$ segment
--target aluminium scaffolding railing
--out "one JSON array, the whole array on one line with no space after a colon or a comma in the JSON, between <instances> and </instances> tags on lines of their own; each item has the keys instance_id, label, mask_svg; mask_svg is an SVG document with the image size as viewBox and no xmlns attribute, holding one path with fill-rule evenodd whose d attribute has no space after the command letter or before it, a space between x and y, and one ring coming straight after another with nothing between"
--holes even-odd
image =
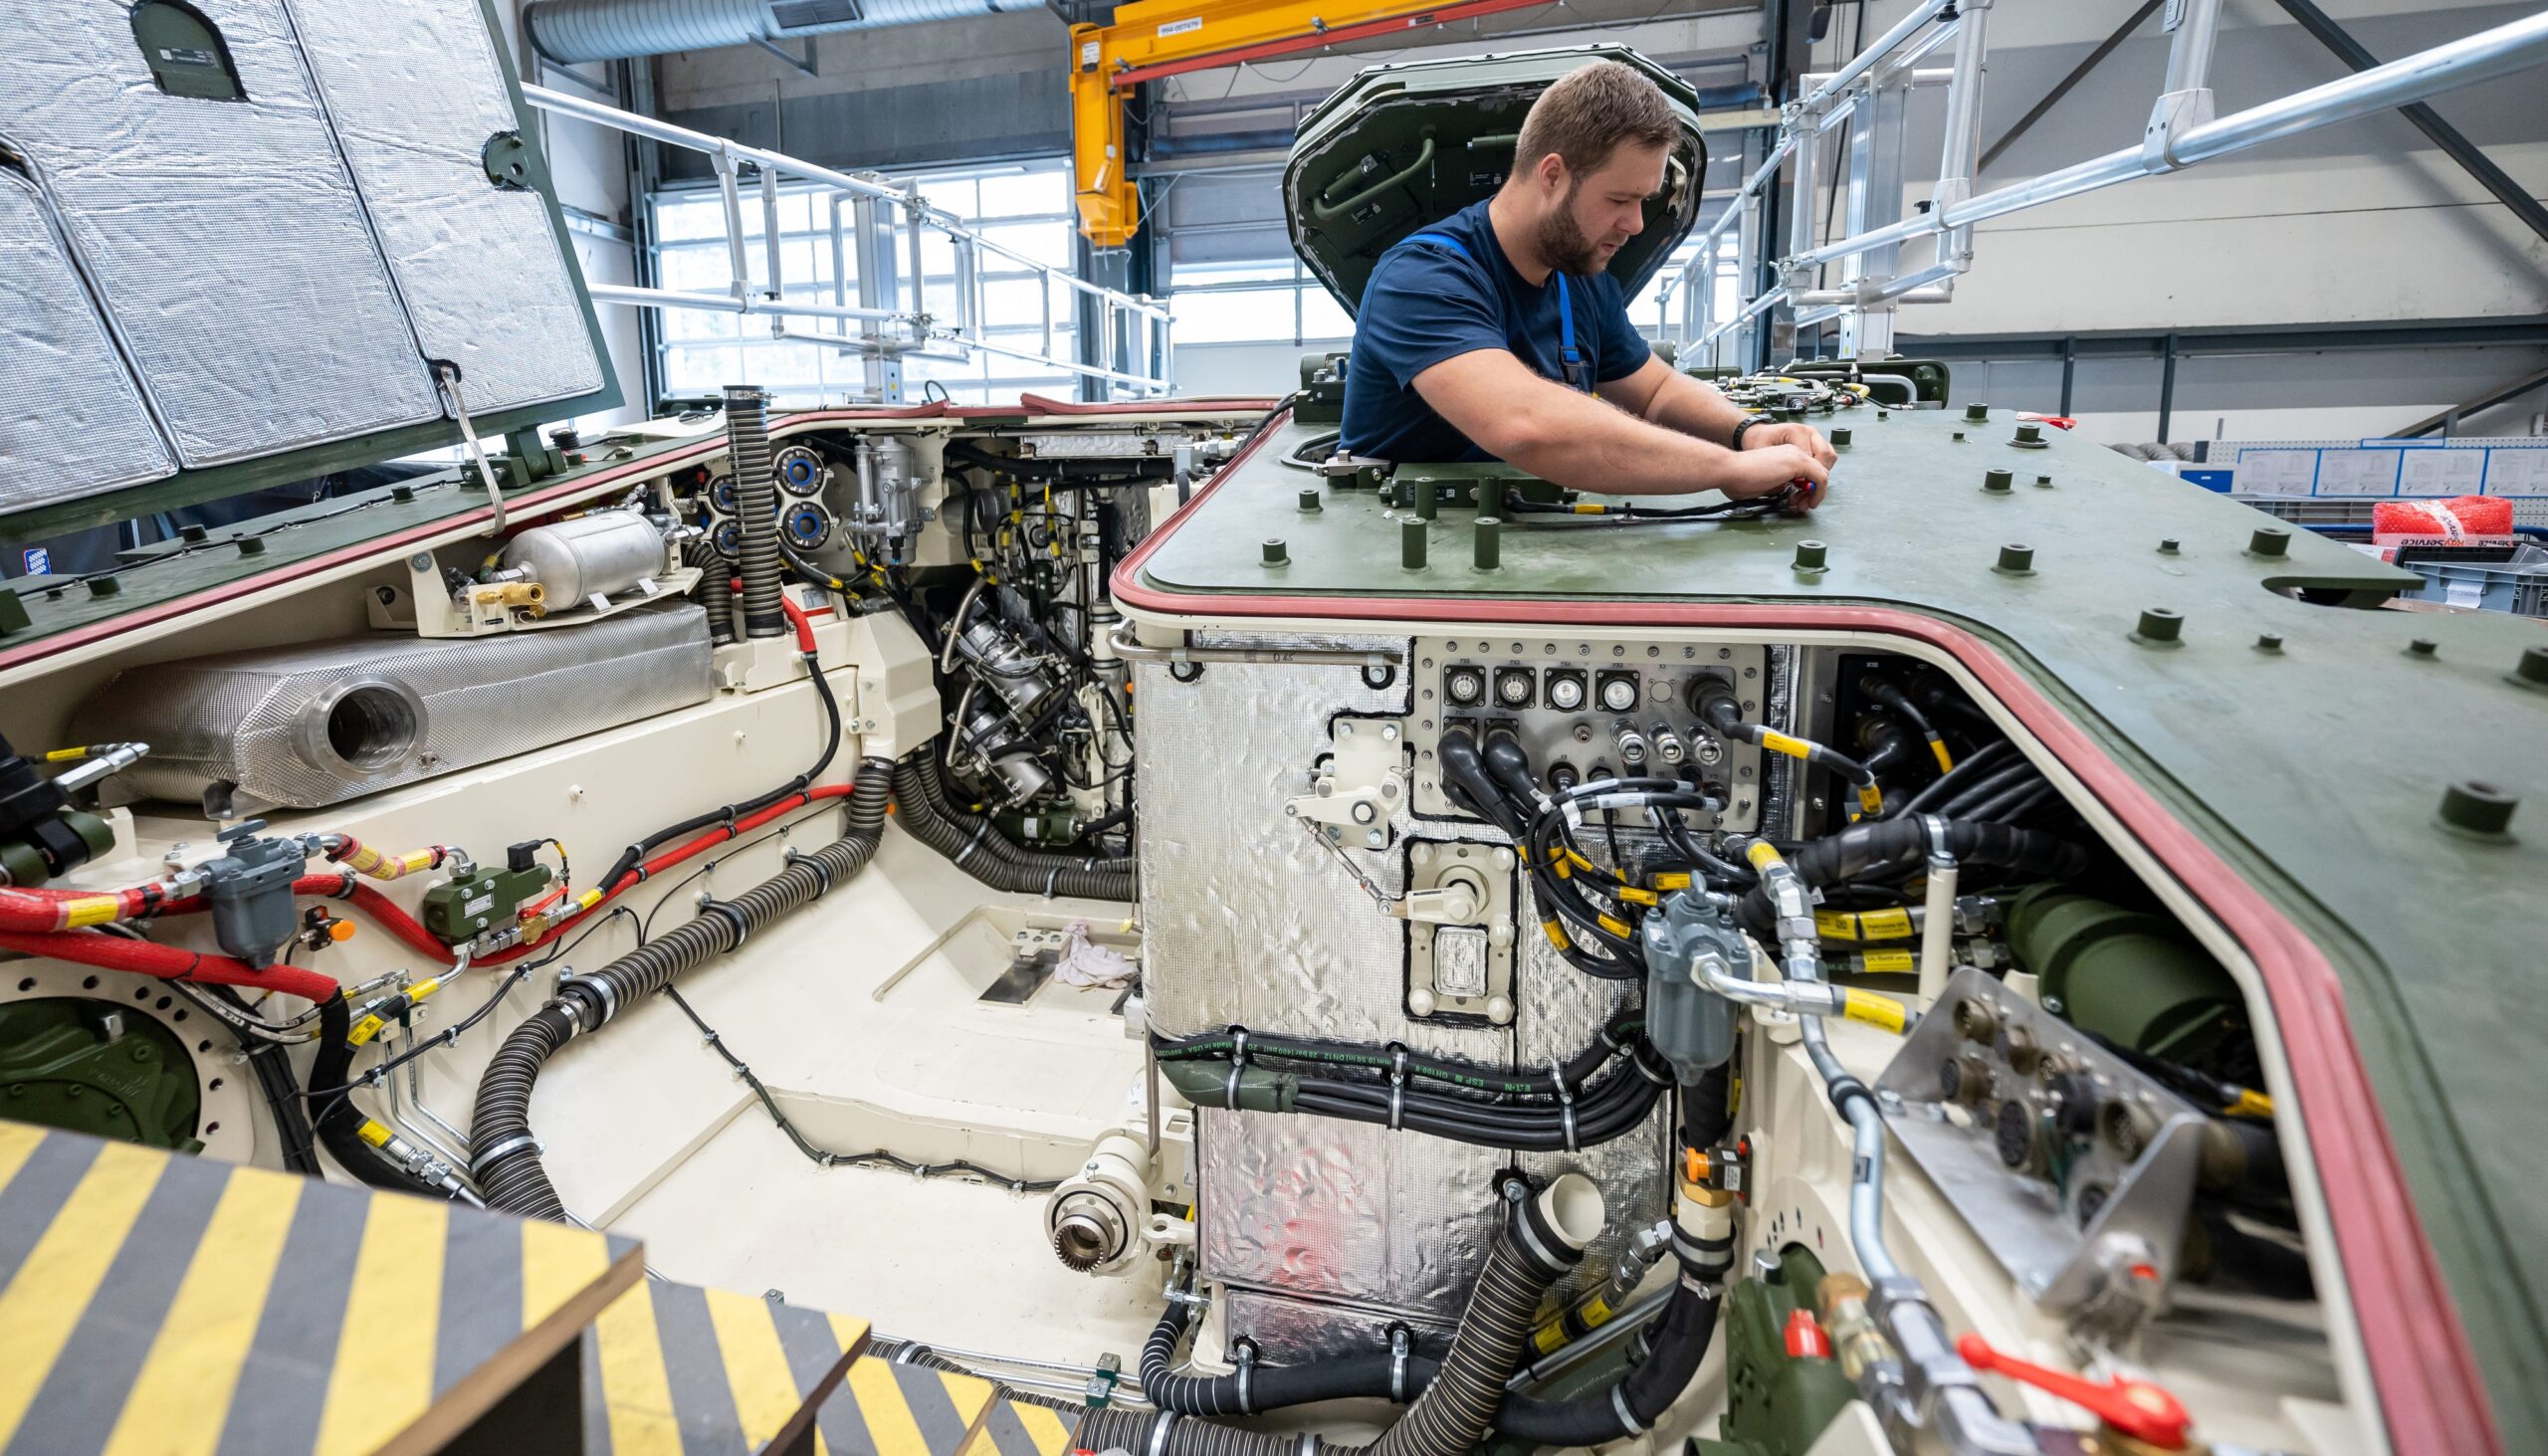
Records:
<instances>
[{"instance_id":1,"label":"aluminium scaffolding railing","mask_svg":"<svg viewBox=\"0 0 2548 1456\"><path fill-rule=\"evenodd\" d=\"M857 354L867 362L869 393L881 402L897 402L904 358L969 359L975 351L1025 361L1141 397L1167 395L1173 389L1172 318L1163 301L1104 288L1002 244L927 203L916 186L871 174L847 173L541 87L525 85L524 96L536 107L705 154L717 178L733 283L725 293L604 284L588 286L595 303L644 308L696 310L767 317L774 337L825 344ZM829 203L832 303L787 298L779 217L780 186L790 179L812 184ZM1036 278L1042 295L1041 351L992 340L985 319L983 277L986 256ZM948 238L954 257L953 317L936 316L926 309L922 240L933 233ZM1096 348L1084 359L1055 353L1055 288L1085 300ZM747 240L743 195L747 173L762 212L759 249ZM859 327L834 332L790 320L829 320ZM761 277L752 277L752 252L761 253ZM899 277L906 257L912 277Z\"/></svg>"},{"instance_id":2,"label":"aluminium scaffolding railing","mask_svg":"<svg viewBox=\"0 0 2548 1456\"><path fill-rule=\"evenodd\" d=\"M2164 14L2171 45L2167 74L2141 139L2112 152L1989 192L1974 193L1987 22L1997 0L1924 0L1846 65L1783 107L1779 137L1706 231L1688 263L1665 283L1665 300L1679 300L1677 338L1687 357L1780 309L1798 329L1837 320L1841 355L1873 358L1891 352L1894 313L1899 305L1947 302L1974 260L1973 232L1978 223L2141 177L2174 171L2268 142L2548 63L2548 11L2530 16L2225 116L2217 116L2209 81L2221 0L2171 0ZM1903 215L1903 110L1911 88L1942 79L1917 63L1952 40L1953 64L1944 71L1946 125L1937 181L1925 209ZM1793 198L1814 199L1828 139L1849 118L1844 237L1824 243L1818 235L1819 209L1810 203L1787 208L1784 243L1761 237L1760 203L1785 177ZM1727 231L1738 236L1738 276L1747 282L1760 274L1757 259L1773 257L1778 281L1718 319L1715 282ZM1902 247L1925 239L1935 245L1930 264L1904 270ZM1837 287L1824 287L1822 268L1840 266Z\"/></svg>"}]
</instances>

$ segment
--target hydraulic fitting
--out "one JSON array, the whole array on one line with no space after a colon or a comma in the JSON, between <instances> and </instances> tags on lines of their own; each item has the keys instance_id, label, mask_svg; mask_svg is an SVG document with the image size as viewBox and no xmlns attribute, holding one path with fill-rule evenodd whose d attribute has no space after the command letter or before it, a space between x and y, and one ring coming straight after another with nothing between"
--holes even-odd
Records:
<instances>
[{"instance_id":1,"label":"hydraulic fitting","mask_svg":"<svg viewBox=\"0 0 2548 1456\"><path fill-rule=\"evenodd\" d=\"M1119 1132L1100 1139L1078 1172L1057 1187L1046 1204L1046 1228L1056 1254L1067 1267L1080 1272L1110 1274L1127 1272L1149 1246L1151 1156L1143 1141Z\"/></svg>"},{"instance_id":2,"label":"hydraulic fitting","mask_svg":"<svg viewBox=\"0 0 2548 1456\"><path fill-rule=\"evenodd\" d=\"M1649 736L1656 757L1667 766L1678 767L1688 758L1686 744L1668 723L1658 721L1650 728Z\"/></svg>"},{"instance_id":3,"label":"hydraulic fitting","mask_svg":"<svg viewBox=\"0 0 2548 1456\"><path fill-rule=\"evenodd\" d=\"M1648 758L1650 745L1644 734L1630 722L1622 720L1614 724L1612 732L1614 747L1623 766L1630 771L1643 767Z\"/></svg>"}]
</instances>

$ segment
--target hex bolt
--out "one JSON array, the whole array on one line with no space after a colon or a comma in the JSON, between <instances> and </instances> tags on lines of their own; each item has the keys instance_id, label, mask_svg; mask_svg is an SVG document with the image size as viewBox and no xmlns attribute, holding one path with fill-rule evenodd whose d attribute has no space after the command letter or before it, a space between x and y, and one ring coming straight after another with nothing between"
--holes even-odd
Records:
<instances>
[{"instance_id":1,"label":"hex bolt","mask_svg":"<svg viewBox=\"0 0 2548 1456\"><path fill-rule=\"evenodd\" d=\"M1299 493L1298 502L1300 510L1307 513L1319 513L1323 508L1319 492L1314 488L1304 488Z\"/></svg>"},{"instance_id":2,"label":"hex bolt","mask_svg":"<svg viewBox=\"0 0 2548 1456\"><path fill-rule=\"evenodd\" d=\"M2247 549L2251 554L2261 557L2281 557L2287 555L2291 537L2288 529L2277 527L2260 527L2252 532Z\"/></svg>"},{"instance_id":3,"label":"hex bolt","mask_svg":"<svg viewBox=\"0 0 2548 1456\"><path fill-rule=\"evenodd\" d=\"M2548 647L2533 646L2526 648L2513 673L2506 678L2518 686L2548 690Z\"/></svg>"},{"instance_id":4,"label":"hex bolt","mask_svg":"<svg viewBox=\"0 0 2548 1456\"><path fill-rule=\"evenodd\" d=\"M1400 521L1401 539L1401 562L1404 569L1415 570L1421 569L1426 565L1427 531L1426 522L1418 519Z\"/></svg>"},{"instance_id":5,"label":"hex bolt","mask_svg":"<svg viewBox=\"0 0 2548 1456\"><path fill-rule=\"evenodd\" d=\"M1474 549L1474 565L1478 570L1494 570L1500 566L1500 520L1492 516L1480 516L1475 522Z\"/></svg>"},{"instance_id":6,"label":"hex bolt","mask_svg":"<svg viewBox=\"0 0 2548 1456\"><path fill-rule=\"evenodd\" d=\"M1876 419L1880 422L1888 421L1890 417L1888 410L1880 409L1876 412Z\"/></svg>"},{"instance_id":7,"label":"hex bolt","mask_svg":"<svg viewBox=\"0 0 2548 1456\"><path fill-rule=\"evenodd\" d=\"M1986 471L1982 489L1994 493L2007 493L2012 490L2014 482L2013 472L2005 469L1993 469Z\"/></svg>"},{"instance_id":8,"label":"hex bolt","mask_svg":"<svg viewBox=\"0 0 2548 1456\"><path fill-rule=\"evenodd\" d=\"M2434 657L2438 651L2438 643L2429 638L2417 638L2410 641L2408 654L2420 657Z\"/></svg>"},{"instance_id":9,"label":"hex bolt","mask_svg":"<svg viewBox=\"0 0 2548 1456\"><path fill-rule=\"evenodd\" d=\"M2257 650L2267 653L2281 653L2284 640L2280 634L2264 633L2259 636L2255 644Z\"/></svg>"},{"instance_id":10,"label":"hex bolt","mask_svg":"<svg viewBox=\"0 0 2548 1456\"><path fill-rule=\"evenodd\" d=\"M1287 564L1289 558L1286 541L1282 538L1266 538L1263 543L1262 551L1263 563L1268 566L1278 566Z\"/></svg>"},{"instance_id":11,"label":"hex bolt","mask_svg":"<svg viewBox=\"0 0 2548 1456\"><path fill-rule=\"evenodd\" d=\"M2033 551L2029 544L2013 542L2003 545L2000 549L1998 561L1994 569L2005 574L2031 574Z\"/></svg>"},{"instance_id":12,"label":"hex bolt","mask_svg":"<svg viewBox=\"0 0 2548 1456\"><path fill-rule=\"evenodd\" d=\"M401 484L391 487L391 497L393 501L401 503L413 502L417 494L412 486Z\"/></svg>"},{"instance_id":13,"label":"hex bolt","mask_svg":"<svg viewBox=\"0 0 2548 1456\"><path fill-rule=\"evenodd\" d=\"M2158 646L2173 646L2179 644L2183 621L2182 615L2169 609L2153 607L2141 612L2134 637L2145 645Z\"/></svg>"},{"instance_id":14,"label":"hex bolt","mask_svg":"<svg viewBox=\"0 0 2548 1456\"><path fill-rule=\"evenodd\" d=\"M1990 408L1986 402L1972 402L1967 405L1964 418L1969 422L1986 422L1990 417Z\"/></svg>"},{"instance_id":15,"label":"hex bolt","mask_svg":"<svg viewBox=\"0 0 2548 1456\"><path fill-rule=\"evenodd\" d=\"M2519 801L2517 797L2490 783L2465 779L2446 786L2439 811L2439 821L2443 828L2468 836L2496 840L2510 839L2508 827Z\"/></svg>"},{"instance_id":16,"label":"hex bolt","mask_svg":"<svg viewBox=\"0 0 2548 1456\"><path fill-rule=\"evenodd\" d=\"M1830 432L1828 442L1836 449L1849 448L1852 438L1852 431L1846 427L1835 427Z\"/></svg>"},{"instance_id":17,"label":"hex bolt","mask_svg":"<svg viewBox=\"0 0 2548 1456\"><path fill-rule=\"evenodd\" d=\"M2160 553L2169 554L2178 554L2180 550L2180 541L2176 538L2163 538L2157 548Z\"/></svg>"},{"instance_id":18,"label":"hex bolt","mask_svg":"<svg viewBox=\"0 0 2548 1456\"><path fill-rule=\"evenodd\" d=\"M1795 554L1794 569L1799 572L1819 573L1827 568L1827 544L1819 540L1805 540L1798 543Z\"/></svg>"}]
</instances>

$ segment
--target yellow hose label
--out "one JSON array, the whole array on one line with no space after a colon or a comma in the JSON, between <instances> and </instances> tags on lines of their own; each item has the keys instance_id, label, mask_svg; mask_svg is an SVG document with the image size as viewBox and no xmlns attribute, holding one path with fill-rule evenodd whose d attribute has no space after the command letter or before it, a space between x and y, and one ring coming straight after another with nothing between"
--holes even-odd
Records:
<instances>
[{"instance_id":1,"label":"yellow hose label","mask_svg":"<svg viewBox=\"0 0 2548 1456\"><path fill-rule=\"evenodd\" d=\"M1533 1336L1534 1346L1543 1355L1553 1353L1567 1343L1562 1320L1541 1327Z\"/></svg>"},{"instance_id":2,"label":"yellow hose label","mask_svg":"<svg viewBox=\"0 0 2548 1456\"><path fill-rule=\"evenodd\" d=\"M1762 748L1791 756L1800 759L1808 759L1811 755L1812 744L1767 728L1760 731L1758 743Z\"/></svg>"},{"instance_id":3,"label":"yellow hose label","mask_svg":"<svg viewBox=\"0 0 2548 1456\"><path fill-rule=\"evenodd\" d=\"M1864 912L1858 918L1865 939L1908 938L1916 933L1907 910L1894 908Z\"/></svg>"},{"instance_id":4,"label":"yellow hose label","mask_svg":"<svg viewBox=\"0 0 2548 1456\"><path fill-rule=\"evenodd\" d=\"M1595 1294L1581 1307L1579 1314L1582 1322L1588 1330L1599 1328L1613 1318L1614 1313L1603 1295Z\"/></svg>"},{"instance_id":5,"label":"yellow hose label","mask_svg":"<svg viewBox=\"0 0 2548 1456\"><path fill-rule=\"evenodd\" d=\"M1659 904L1659 896L1653 892L1631 886L1621 886L1617 891L1618 898L1627 903L1651 907Z\"/></svg>"},{"instance_id":6,"label":"yellow hose label","mask_svg":"<svg viewBox=\"0 0 2548 1456\"><path fill-rule=\"evenodd\" d=\"M1912 952L1901 950L1870 950L1863 954L1863 969L1869 973L1911 973L1917 970L1917 958Z\"/></svg>"},{"instance_id":7,"label":"yellow hose label","mask_svg":"<svg viewBox=\"0 0 2548 1456\"><path fill-rule=\"evenodd\" d=\"M2240 1089L2237 1099L2226 1110L2234 1115L2267 1118L2273 1117L2273 1102L2269 1096L2252 1090Z\"/></svg>"},{"instance_id":8,"label":"yellow hose label","mask_svg":"<svg viewBox=\"0 0 2548 1456\"><path fill-rule=\"evenodd\" d=\"M349 1045L358 1046L366 1044L383 1030L386 1024L383 1018L376 1014L363 1016L349 1029L346 1039Z\"/></svg>"},{"instance_id":9,"label":"yellow hose label","mask_svg":"<svg viewBox=\"0 0 2548 1456\"><path fill-rule=\"evenodd\" d=\"M358 1135L362 1141L376 1147L384 1145L393 1136L391 1130L377 1121L365 1120L358 1130Z\"/></svg>"},{"instance_id":10,"label":"yellow hose label","mask_svg":"<svg viewBox=\"0 0 2548 1456\"><path fill-rule=\"evenodd\" d=\"M1542 922L1544 931L1552 944L1561 951L1571 948L1571 941L1561 923L1553 918Z\"/></svg>"},{"instance_id":11,"label":"yellow hose label","mask_svg":"<svg viewBox=\"0 0 2548 1456\"><path fill-rule=\"evenodd\" d=\"M1573 508L1573 513L1582 516L1597 516L1605 514L1607 508L1595 503L1577 503Z\"/></svg>"},{"instance_id":12,"label":"yellow hose label","mask_svg":"<svg viewBox=\"0 0 2548 1456\"><path fill-rule=\"evenodd\" d=\"M1754 869L1766 871L1774 865L1783 864L1783 857L1767 840L1755 839L1746 847L1746 859Z\"/></svg>"},{"instance_id":13,"label":"yellow hose label","mask_svg":"<svg viewBox=\"0 0 2548 1456\"><path fill-rule=\"evenodd\" d=\"M1673 872L1656 875L1653 879L1653 888L1658 892L1667 892L1690 889L1692 878L1688 873Z\"/></svg>"},{"instance_id":14,"label":"yellow hose label","mask_svg":"<svg viewBox=\"0 0 2548 1456\"><path fill-rule=\"evenodd\" d=\"M1554 860L1551 867L1560 881L1571 879L1573 873L1569 862L1565 857Z\"/></svg>"},{"instance_id":15,"label":"yellow hose label","mask_svg":"<svg viewBox=\"0 0 2548 1456\"><path fill-rule=\"evenodd\" d=\"M442 986L441 977L432 977L416 984L407 993L409 1001L413 1003L421 1002L434 993Z\"/></svg>"},{"instance_id":16,"label":"yellow hose label","mask_svg":"<svg viewBox=\"0 0 2548 1456\"><path fill-rule=\"evenodd\" d=\"M1857 798L1863 813L1876 814L1881 812L1883 799L1880 787L1871 782L1856 787Z\"/></svg>"},{"instance_id":17,"label":"yellow hose label","mask_svg":"<svg viewBox=\"0 0 2548 1456\"><path fill-rule=\"evenodd\" d=\"M1594 871L1596 867L1586 857L1570 848L1564 851L1565 858L1577 868L1589 872Z\"/></svg>"},{"instance_id":18,"label":"yellow hose label","mask_svg":"<svg viewBox=\"0 0 2548 1456\"><path fill-rule=\"evenodd\" d=\"M90 750L85 746L49 750L44 756L43 761L50 763L78 761L86 759Z\"/></svg>"},{"instance_id":19,"label":"yellow hose label","mask_svg":"<svg viewBox=\"0 0 2548 1456\"><path fill-rule=\"evenodd\" d=\"M1906 1020L1902 1004L1890 998L1861 990L1849 989L1844 992L1844 1018L1898 1034L1905 1030Z\"/></svg>"},{"instance_id":20,"label":"yellow hose label","mask_svg":"<svg viewBox=\"0 0 2548 1456\"><path fill-rule=\"evenodd\" d=\"M79 928L114 922L120 907L119 898L111 896L89 896L65 902L64 925L68 928Z\"/></svg>"},{"instance_id":21,"label":"yellow hose label","mask_svg":"<svg viewBox=\"0 0 2548 1456\"><path fill-rule=\"evenodd\" d=\"M1624 937L1632 934L1633 928L1625 923L1605 914L1596 915L1596 924L1603 930L1616 936Z\"/></svg>"},{"instance_id":22,"label":"yellow hose label","mask_svg":"<svg viewBox=\"0 0 2548 1456\"><path fill-rule=\"evenodd\" d=\"M1825 938L1840 940L1853 940L1857 938L1859 917L1851 913L1816 912L1813 917L1818 935Z\"/></svg>"},{"instance_id":23,"label":"yellow hose label","mask_svg":"<svg viewBox=\"0 0 2548 1456\"><path fill-rule=\"evenodd\" d=\"M1952 771L1954 763L1949 750L1938 735L1934 732L1927 734L1927 740L1936 761L1942 773Z\"/></svg>"}]
</instances>

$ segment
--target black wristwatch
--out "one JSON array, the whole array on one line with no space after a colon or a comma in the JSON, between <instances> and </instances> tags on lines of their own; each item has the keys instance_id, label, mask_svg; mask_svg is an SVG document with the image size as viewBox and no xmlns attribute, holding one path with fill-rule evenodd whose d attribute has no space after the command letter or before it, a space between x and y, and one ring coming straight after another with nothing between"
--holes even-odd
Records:
<instances>
[{"instance_id":1,"label":"black wristwatch","mask_svg":"<svg viewBox=\"0 0 2548 1456\"><path fill-rule=\"evenodd\" d=\"M1771 422L1769 416L1754 414L1745 416L1733 429L1729 443L1729 448L1737 452L1742 451L1744 435L1750 428Z\"/></svg>"}]
</instances>

